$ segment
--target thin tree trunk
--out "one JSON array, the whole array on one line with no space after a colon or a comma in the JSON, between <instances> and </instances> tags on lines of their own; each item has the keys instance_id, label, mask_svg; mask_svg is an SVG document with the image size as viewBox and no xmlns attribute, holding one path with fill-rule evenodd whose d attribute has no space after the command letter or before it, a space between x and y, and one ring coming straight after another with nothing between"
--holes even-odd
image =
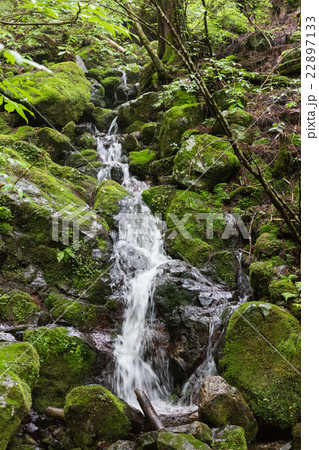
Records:
<instances>
[{"instance_id":1,"label":"thin tree trunk","mask_svg":"<svg viewBox=\"0 0 319 450\"><path fill-rule=\"evenodd\" d=\"M163 429L164 427L159 417L153 407L150 401L144 391L137 389L135 389L135 393L138 401L145 415L154 429L157 430Z\"/></svg>"},{"instance_id":2,"label":"thin tree trunk","mask_svg":"<svg viewBox=\"0 0 319 450\"><path fill-rule=\"evenodd\" d=\"M213 55L211 44L209 38L208 26L207 15L208 14L206 0L202 0L202 4L205 9L204 15L204 19L205 37L206 43L208 48L210 57L214 56Z\"/></svg>"}]
</instances>

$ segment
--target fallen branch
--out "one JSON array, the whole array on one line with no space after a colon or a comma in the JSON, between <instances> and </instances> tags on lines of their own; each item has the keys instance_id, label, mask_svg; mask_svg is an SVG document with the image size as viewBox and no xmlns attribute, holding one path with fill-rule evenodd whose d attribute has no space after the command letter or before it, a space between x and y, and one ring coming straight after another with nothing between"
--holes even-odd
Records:
<instances>
[{"instance_id":1,"label":"fallen branch","mask_svg":"<svg viewBox=\"0 0 319 450\"><path fill-rule=\"evenodd\" d=\"M121 46L109 38L107 36L106 40L114 49L122 53L125 53L125 48Z\"/></svg>"},{"instance_id":2,"label":"fallen branch","mask_svg":"<svg viewBox=\"0 0 319 450\"><path fill-rule=\"evenodd\" d=\"M45 415L52 418L60 420L65 421L65 416L64 409L50 406L45 409Z\"/></svg>"},{"instance_id":3,"label":"fallen branch","mask_svg":"<svg viewBox=\"0 0 319 450\"><path fill-rule=\"evenodd\" d=\"M154 429L157 430L163 429L164 427L159 417L153 407L149 399L143 390L135 389L135 393L138 401L145 415Z\"/></svg>"}]
</instances>

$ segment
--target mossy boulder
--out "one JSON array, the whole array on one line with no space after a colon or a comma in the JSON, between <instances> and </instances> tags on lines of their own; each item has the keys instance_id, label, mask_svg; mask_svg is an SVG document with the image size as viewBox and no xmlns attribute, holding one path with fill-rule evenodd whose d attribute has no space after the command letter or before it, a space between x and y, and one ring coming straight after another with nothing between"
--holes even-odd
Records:
<instances>
[{"instance_id":1,"label":"mossy boulder","mask_svg":"<svg viewBox=\"0 0 319 450\"><path fill-rule=\"evenodd\" d=\"M277 70L280 75L291 76L296 76L300 74L301 68L301 51L300 47L295 49L289 49L284 51L281 55L281 61L277 69Z\"/></svg>"},{"instance_id":2,"label":"mossy boulder","mask_svg":"<svg viewBox=\"0 0 319 450\"><path fill-rule=\"evenodd\" d=\"M196 103L194 104L188 104L180 106L175 106L164 113L159 134L159 144L161 157L164 158L174 155L178 150L181 138L184 132L190 128L201 124L204 119L204 113L200 104Z\"/></svg>"},{"instance_id":3,"label":"mossy boulder","mask_svg":"<svg viewBox=\"0 0 319 450\"><path fill-rule=\"evenodd\" d=\"M6 450L9 441L20 425L22 419L29 413L31 406L31 390L34 386L37 380L39 373L39 358L33 346L27 343L14 343L14 344L0 343L0 396L1 400L0 417L0 449Z\"/></svg>"},{"instance_id":4,"label":"mossy boulder","mask_svg":"<svg viewBox=\"0 0 319 450\"><path fill-rule=\"evenodd\" d=\"M127 437L131 430L131 423L125 413L126 404L102 386L94 385L89 386L81 386L74 389L68 394L65 404L65 413L67 423L71 430L72 435L75 442L81 449L88 450L94 448L98 442L103 441L108 442Z\"/></svg>"},{"instance_id":5,"label":"mossy boulder","mask_svg":"<svg viewBox=\"0 0 319 450\"><path fill-rule=\"evenodd\" d=\"M121 128L126 128L133 123L137 121L145 122L156 119L159 109L159 108L154 107L158 99L158 93L154 92L148 92L139 97L135 100L130 101L125 103L118 107L118 123Z\"/></svg>"},{"instance_id":6,"label":"mossy boulder","mask_svg":"<svg viewBox=\"0 0 319 450\"><path fill-rule=\"evenodd\" d=\"M148 145L153 143L155 139L156 135L158 131L158 124L153 122L145 124L144 124L141 130L141 137L143 144Z\"/></svg>"},{"instance_id":7,"label":"mossy boulder","mask_svg":"<svg viewBox=\"0 0 319 450\"><path fill-rule=\"evenodd\" d=\"M40 306L35 303L32 298L28 293L17 290L13 290L5 294L0 297L0 318L4 321L14 324L29 323L33 323L36 319L38 314L41 310Z\"/></svg>"},{"instance_id":8,"label":"mossy boulder","mask_svg":"<svg viewBox=\"0 0 319 450\"><path fill-rule=\"evenodd\" d=\"M214 450L247 450L247 445L243 428L233 425L228 425L224 427L212 430L212 439L211 448Z\"/></svg>"},{"instance_id":9,"label":"mossy boulder","mask_svg":"<svg viewBox=\"0 0 319 450\"><path fill-rule=\"evenodd\" d=\"M183 143L175 158L174 163L173 176L177 183L187 187L193 186L197 188L210 191L219 183L227 182L238 172L240 165L238 159L233 153L230 144L225 140L205 134L201 135L192 135Z\"/></svg>"},{"instance_id":10,"label":"mossy boulder","mask_svg":"<svg viewBox=\"0 0 319 450\"><path fill-rule=\"evenodd\" d=\"M120 85L122 80L121 79L120 77L105 77L101 82L101 83L105 90L105 94L108 98L113 99L114 93L115 95L116 90Z\"/></svg>"},{"instance_id":11,"label":"mossy boulder","mask_svg":"<svg viewBox=\"0 0 319 450\"><path fill-rule=\"evenodd\" d=\"M30 126L22 126L18 128L14 135L14 137L18 140L28 141L30 142L35 141L36 137L37 137L38 129Z\"/></svg>"},{"instance_id":12,"label":"mossy boulder","mask_svg":"<svg viewBox=\"0 0 319 450\"><path fill-rule=\"evenodd\" d=\"M212 440L212 434L211 430L207 424L198 421L194 421L194 422L188 424L172 427L166 428L167 431L179 434L180 433L191 435L200 441L201 441L207 444L211 444Z\"/></svg>"},{"instance_id":13,"label":"mossy boulder","mask_svg":"<svg viewBox=\"0 0 319 450\"><path fill-rule=\"evenodd\" d=\"M136 151L140 146L137 136L137 134L138 133L134 132L130 134L124 134L123 137L123 142L122 146L125 151L127 152Z\"/></svg>"},{"instance_id":14,"label":"mossy boulder","mask_svg":"<svg viewBox=\"0 0 319 450\"><path fill-rule=\"evenodd\" d=\"M140 450L152 448L159 450L196 450L194 449L203 450L210 449L210 447L206 444L193 437L192 435L182 433L178 434L163 430L158 432L153 432L147 433L138 439L136 445L136 449Z\"/></svg>"},{"instance_id":15,"label":"mossy boulder","mask_svg":"<svg viewBox=\"0 0 319 450\"><path fill-rule=\"evenodd\" d=\"M109 109L105 109L100 107L95 107L92 113L92 118L94 123L97 127L99 131L108 131L109 128L112 122L116 116L115 112Z\"/></svg>"},{"instance_id":16,"label":"mossy boulder","mask_svg":"<svg viewBox=\"0 0 319 450\"><path fill-rule=\"evenodd\" d=\"M277 280L272 281L269 285L269 291L271 302L280 306L285 306L288 304L295 303L299 296L298 290L291 280L287 279L283 279ZM290 294L286 300L284 294Z\"/></svg>"},{"instance_id":17,"label":"mossy boulder","mask_svg":"<svg viewBox=\"0 0 319 450\"><path fill-rule=\"evenodd\" d=\"M76 140L76 125L74 121L70 121L72 122L69 122L64 126L62 130L62 134L69 138L71 142Z\"/></svg>"},{"instance_id":18,"label":"mossy boulder","mask_svg":"<svg viewBox=\"0 0 319 450\"><path fill-rule=\"evenodd\" d=\"M254 254L258 257L263 258L267 258L279 253L279 252L282 247L282 242L278 239L276 237L273 233L262 233L257 240L254 247Z\"/></svg>"},{"instance_id":19,"label":"mossy boulder","mask_svg":"<svg viewBox=\"0 0 319 450\"><path fill-rule=\"evenodd\" d=\"M290 313L275 305L259 302L249 302L243 304L231 315L222 347L219 369L226 381L237 388L243 395L261 427L271 427L283 430L290 430L300 419L300 324Z\"/></svg>"},{"instance_id":20,"label":"mossy boulder","mask_svg":"<svg viewBox=\"0 0 319 450\"><path fill-rule=\"evenodd\" d=\"M255 120L253 116L248 112L242 109L234 109L221 112L231 127L235 125L243 127L245 129L249 128ZM225 132L217 118L211 129L211 133L217 135L225 135ZM241 133L245 132L242 128Z\"/></svg>"},{"instance_id":21,"label":"mossy boulder","mask_svg":"<svg viewBox=\"0 0 319 450\"><path fill-rule=\"evenodd\" d=\"M138 152L130 152L129 154L130 170L132 174L137 176L142 179L145 179L146 174L149 172L149 167L150 163L156 159L156 154L154 150L150 149L145 149Z\"/></svg>"},{"instance_id":22,"label":"mossy boulder","mask_svg":"<svg viewBox=\"0 0 319 450\"><path fill-rule=\"evenodd\" d=\"M199 393L199 419L212 427L222 427L228 425L236 425L242 427L245 432L246 439L249 443L254 440L257 434L258 426L256 421L245 400L239 391L235 387L231 386L220 376L209 376L203 379Z\"/></svg>"},{"instance_id":23,"label":"mossy boulder","mask_svg":"<svg viewBox=\"0 0 319 450\"><path fill-rule=\"evenodd\" d=\"M68 61L51 66L52 73L41 71L22 74L10 79L9 81L22 88L32 97L29 101L41 114L55 126L62 127L71 121L77 122L84 112L91 98L91 85L86 79L83 70L72 61Z\"/></svg>"},{"instance_id":24,"label":"mossy boulder","mask_svg":"<svg viewBox=\"0 0 319 450\"><path fill-rule=\"evenodd\" d=\"M114 216L118 214L120 210L120 206L119 202L125 198L129 193L119 184L112 180L104 180L99 186L97 190L95 198L94 208L106 221L111 228L114 224Z\"/></svg>"},{"instance_id":25,"label":"mossy boulder","mask_svg":"<svg viewBox=\"0 0 319 450\"><path fill-rule=\"evenodd\" d=\"M57 294L51 293L45 301L45 305L50 311L52 316L57 323L65 323L70 326L72 326L79 330L88 330L98 323L98 310L97 306L83 301L71 299Z\"/></svg>"},{"instance_id":26,"label":"mossy boulder","mask_svg":"<svg viewBox=\"0 0 319 450\"><path fill-rule=\"evenodd\" d=\"M96 149L96 145L97 146L95 138L90 133L86 132L84 133L78 137L76 141L78 146L84 149Z\"/></svg>"},{"instance_id":27,"label":"mossy boulder","mask_svg":"<svg viewBox=\"0 0 319 450\"><path fill-rule=\"evenodd\" d=\"M238 260L233 252L226 250L217 252L211 257L210 264L212 267L212 279L217 282L225 284L228 287L234 289L237 284Z\"/></svg>"},{"instance_id":28,"label":"mossy boulder","mask_svg":"<svg viewBox=\"0 0 319 450\"><path fill-rule=\"evenodd\" d=\"M130 134L130 133L134 133L136 132L141 133L141 132L143 128L145 124L146 126L145 122L144 122L140 120L137 120L132 123L132 124L125 128L124 132Z\"/></svg>"},{"instance_id":29,"label":"mossy boulder","mask_svg":"<svg viewBox=\"0 0 319 450\"><path fill-rule=\"evenodd\" d=\"M151 175L160 176L171 175L173 171L173 166L175 157L173 154L173 156L165 158L160 159L155 161L150 164L149 171Z\"/></svg>"},{"instance_id":30,"label":"mossy boulder","mask_svg":"<svg viewBox=\"0 0 319 450\"><path fill-rule=\"evenodd\" d=\"M274 279L276 274L274 267L271 262L267 262L257 261L259 262L252 263L249 267L249 273L250 281L251 285L254 290L254 294L257 299L269 295L269 286L270 282Z\"/></svg>"},{"instance_id":31,"label":"mossy boulder","mask_svg":"<svg viewBox=\"0 0 319 450\"><path fill-rule=\"evenodd\" d=\"M73 388L83 382L88 375L95 357L93 353L80 337L69 336L67 330L63 328L47 328L43 327L35 330L25 331L24 340L33 344L39 354L41 366L40 369L40 378L34 390L34 406L39 412L43 412L47 406L63 407L66 394Z\"/></svg>"},{"instance_id":32,"label":"mossy boulder","mask_svg":"<svg viewBox=\"0 0 319 450\"><path fill-rule=\"evenodd\" d=\"M168 229L166 236L166 244L172 256L179 258L182 256L188 262L199 267L203 267L208 260L210 255L215 251L225 249L227 245L225 241L222 237L225 227L225 220L220 209L213 207L214 198L209 192L205 191L198 193L180 190L176 190L172 198L166 211L165 218Z\"/></svg>"},{"instance_id":33,"label":"mossy boulder","mask_svg":"<svg viewBox=\"0 0 319 450\"><path fill-rule=\"evenodd\" d=\"M68 137L64 135L56 130L48 127L44 127L39 130L38 134L38 138L39 142L44 148L49 150L49 153L52 160L57 163L64 162L67 154L73 150L72 146Z\"/></svg>"},{"instance_id":34,"label":"mossy boulder","mask_svg":"<svg viewBox=\"0 0 319 450\"><path fill-rule=\"evenodd\" d=\"M149 207L154 214L156 213L163 214L165 213L168 206L173 193L175 192L175 188L171 186L155 186L150 188L143 191L142 193L142 197L144 201Z\"/></svg>"}]
</instances>

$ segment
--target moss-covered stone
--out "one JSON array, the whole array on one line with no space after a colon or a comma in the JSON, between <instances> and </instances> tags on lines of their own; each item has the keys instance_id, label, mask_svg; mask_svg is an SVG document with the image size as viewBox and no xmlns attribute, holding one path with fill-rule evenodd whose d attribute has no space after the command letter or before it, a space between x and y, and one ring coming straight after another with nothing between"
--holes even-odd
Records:
<instances>
[{"instance_id":1,"label":"moss-covered stone","mask_svg":"<svg viewBox=\"0 0 319 450\"><path fill-rule=\"evenodd\" d=\"M136 122L135 120L132 124L125 128L124 132L130 134L130 133L141 132L145 124L145 122L138 120Z\"/></svg>"},{"instance_id":2,"label":"moss-covered stone","mask_svg":"<svg viewBox=\"0 0 319 450\"><path fill-rule=\"evenodd\" d=\"M23 74L10 79L11 82L22 88L31 96L30 103L48 120L54 125L62 127L72 120L78 122L90 100L91 94L91 85L86 79L83 70L74 63L70 61L57 64L51 67L52 73L41 71Z\"/></svg>"},{"instance_id":3,"label":"moss-covered stone","mask_svg":"<svg viewBox=\"0 0 319 450\"><path fill-rule=\"evenodd\" d=\"M141 136L142 142L146 145L152 144L154 142L156 135L158 131L158 124L153 122L145 124L144 124L141 130Z\"/></svg>"},{"instance_id":4,"label":"moss-covered stone","mask_svg":"<svg viewBox=\"0 0 319 450\"><path fill-rule=\"evenodd\" d=\"M139 178L144 179L146 174L149 172L149 166L151 162L155 160L156 154L154 150L149 149L145 149L138 152L130 152L129 155L130 169L131 173L138 176Z\"/></svg>"},{"instance_id":5,"label":"moss-covered stone","mask_svg":"<svg viewBox=\"0 0 319 450\"><path fill-rule=\"evenodd\" d=\"M282 247L282 242L278 239L277 239L275 235L271 233L262 233L257 240L254 247L254 254L258 257L264 258L266 257L267 258L279 253L279 251Z\"/></svg>"},{"instance_id":6,"label":"moss-covered stone","mask_svg":"<svg viewBox=\"0 0 319 450\"><path fill-rule=\"evenodd\" d=\"M271 302L278 305L282 306L286 306L288 304L295 303L299 296L298 290L291 280L287 279L282 279L280 280L276 280L272 281L269 285L269 290ZM291 294L291 298L285 299L283 294Z\"/></svg>"},{"instance_id":7,"label":"moss-covered stone","mask_svg":"<svg viewBox=\"0 0 319 450\"><path fill-rule=\"evenodd\" d=\"M113 111L109 109L105 109L100 107L95 107L93 111L92 116L93 121L99 130L100 131L107 131L109 128L115 116Z\"/></svg>"},{"instance_id":8,"label":"moss-covered stone","mask_svg":"<svg viewBox=\"0 0 319 450\"><path fill-rule=\"evenodd\" d=\"M301 68L301 50L300 48L297 48L293 49L289 49L284 51L281 56L281 61L277 69L280 75L291 76L295 75L296 76L300 74Z\"/></svg>"},{"instance_id":9,"label":"moss-covered stone","mask_svg":"<svg viewBox=\"0 0 319 450\"><path fill-rule=\"evenodd\" d=\"M230 145L226 140L222 140L214 136L205 134L201 135L193 135L186 140L182 145L175 158L174 163L173 175L176 182L186 187L194 186L199 189L212 190L217 184L229 181L238 171L240 166L237 158L233 153Z\"/></svg>"},{"instance_id":10,"label":"moss-covered stone","mask_svg":"<svg viewBox=\"0 0 319 450\"><path fill-rule=\"evenodd\" d=\"M161 176L170 175L171 175L173 171L173 166L175 157L173 154L173 156L154 161L150 164L149 171L151 175Z\"/></svg>"},{"instance_id":11,"label":"moss-covered stone","mask_svg":"<svg viewBox=\"0 0 319 450\"><path fill-rule=\"evenodd\" d=\"M249 49L255 50L259 52L262 52L270 48L272 41L272 39L269 33L257 31L250 35L247 41L247 45ZM266 34L267 38L266 40L265 36Z\"/></svg>"},{"instance_id":12,"label":"moss-covered stone","mask_svg":"<svg viewBox=\"0 0 319 450\"><path fill-rule=\"evenodd\" d=\"M88 375L94 360L94 354L84 342L83 340L77 337L69 336L67 330L63 328L43 328L45 327L27 331L24 336L24 340L34 345L40 357L40 377L34 392L34 406L38 411L43 412L47 406L63 407L66 394L74 387L83 382Z\"/></svg>"},{"instance_id":13,"label":"moss-covered stone","mask_svg":"<svg viewBox=\"0 0 319 450\"><path fill-rule=\"evenodd\" d=\"M109 226L112 227L114 223L114 216L118 214L120 210L119 202L125 198L129 193L119 184L112 180L104 180L100 185L97 190L95 198L94 208L106 221Z\"/></svg>"},{"instance_id":14,"label":"moss-covered stone","mask_svg":"<svg viewBox=\"0 0 319 450\"><path fill-rule=\"evenodd\" d=\"M137 138L136 133L132 133L130 134L125 134L123 137L123 145L122 143L123 149L127 152L129 152L137 150L140 146L139 142Z\"/></svg>"},{"instance_id":15,"label":"moss-covered stone","mask_svg":"<svg viewBox=\"0 0 319 450\"><path fill-rule=\"evenodd\" d=\"M45 128L40 129L38 133L38 138L41 145L45 148L49 150L50 156L54 162L60 162L64 160L68 152L72 151L72 147L70 144L69 138L60 133L56 130L48 127L43 127Z\"/></svg>"},{"instance_id":16,"label":"moss-covered stone","mask_svg":"<svg viewBox=\"0 0 319 450\"><path fill-rule=\"evenodd\" d=\"M12 291L0 297L0 316L3 321L10 322L14 324L27 323L32 323L35 319L37 314L41 309L32 299L28 293L16 290Z\"/></svg>"},{"instance_id":17,"label":"moss-covered stone","mask_svg":"<svg viewBox=\"0 0 319 450\"><path fill-rule=\"evenodd\" d=\"M164 431L146 433L141 437L138 440L135 447L139 450L153 448L159 450L193 450L197 449L202 450L208 450L210 447L206 444L193 437L192 435L183 433L177 434L162 430Z\"/></svg>"},{"instance_id":18,"label":"moss-covered stone","mask_svg":"<svg viewBox=\"0 0 319 450\"><path fill-rule=\"evenodd\" d=\"M200 441L201 441L207 444L211 444L212 440L212 434L211 430L207 424L198 421L194 421L194 422L188 424L172 427L166 428L167 431L179 434L180 433L191 435Z\"/></svg>"},{"instance_id":19,"label":"moss-covered stone","mask_svg":"<svg viewBox=\"0 0 319 450\"><path fill-rule=\"evenodd\" d=\"M144 201L149 207L153 213L164 214L168 206L173 193L175 192L175 188L171 186L157 186L144 190L142 193L142 197Z\"/></svg>"},{"instance_id":20,"label":"moss-covered stone","mask_svg":"<svg viewBox=\"0 0 319 450\"><path fill-rule=\"evenodd\" d=\"M254 290L255 295L257 299L269 295L269 285L272 280L275 276L275 270L271 262L255 262L250 265L249 270L250 283Z\"/></svg>"},{"instance_id":21,"label":"moss-covered stone","mask_svg":"<svg viewBox=\"0 0 319 450\"><path fill-rule=\"evenodd\" d=\"M213 431L211 447L214 450L247 450L247 445L245 437L245 433L242 427L231 425L229 425L222 428L211 430Z\"/></svg>"},{"instance_id":22,"label":"moss-covered stone","mask_svg":"<svg viewBox=\"0 0 319 450\"><path fill-rule=\"evenodd\" d=\"M16 343L12 344L4 343L0 343L0 396L1 400L0 417L0 449L5 450L10 439L18 428L23 418L29 413L31 406L31 390L34 386L37 380L39 373L39 358L33 346L28 343Z\"/></svg>"},{"instance_id":23,"label":"moss-covered stone","mask_svg":"<svg viewBox=\"0 0 319 450\"><path fill-rule=\"evenodd\" d=\"M131 429L131 424L128 418L125 414L125 403L119 399L104 387L96 385L78 387L72 390L67 396L65 406L65 412L67 423L71 430L74 441L81 449L88 450L94 448L99 441L106 441L108 442L127 437Z\"/></svg>"},{"instance_id":24,"label":"moss-covered stone","mask_svg":"<svg viewBox=\"0 0 319 450\"><path fill-rule=\"evenodd\" d=\"M122 80L118 77L107 77L103 79L102 78L101 83L105 90L105 94L108 98L112 99L115 93L118 86L120 86Z\"/></svg>"},{"instance_id":25,"label":"moss-covered stone","mask_svg":"<svg viewBox=\"0 0 319 450\"><path fill-rule=\"evenodd\" d=\"M18 128L14 135L14 136L17 140L35 141L35 140L37 136L37 129L33 128L35 127L27 126L22 126Z\"/></svg>"},{"instance_id":26,"label":"moss-covered stone","mask_svg":"<svg viewBox=\"0 0 319 450\"><path fill-rule=\"evenodd\" d=\"M65 323L79 330L86 330L97 324L97 308L95 305L82 301L70 299L58 294L51 293L45 301L45 305L51 312L53 318L59 323Z\"/></svg>"},{"instance_id":27,"label":"moss-covered stone","mask_svg":"<svg viewBox=\"0 0 319 450\"><path fill-rule=\"evenodd\" d=\"M300 324L291 314L275 305L259 302L250 302L242 305L231 315L224 340L219 366L222 376L242 393L261 426L270 426L280 429L290 429L300 420Z\"/></svg>"},{"instance_id":28,"label":"moss-covered stone","mask_svg":"<svg viewBox=\"0 0 319 450\"><path fill-rule=\"evenodd\" d=\"M0 206L0 235L7 236L11 234L12 228L11 222L12 220L12 214L10 208L9 208L5 206Z\"/></svg>"},{"instance_id":29,"label":"moss-covered stone","mask_svg":"<svg viewBox=\"0 0 319 450\"><path fill-rule=\"evenodd\" d=\"M200 124L204 119L204 114L199 103L189 104L181 106L175 106L164 113L159 135L159 139L160 153L162 158L171 156L177 152L180 142L181 137L186 130Z\"/></svg>"},{"instance_id":30,"label":"moss-covered stone","mask_svg":"<svg viewBox=\"0 0 319 450\"><path fill-rule=\"evenodd\" d=\"M227 121L229 125L237 125L241 126L245 128L249 128L255 120L253 116L245 110L241 109L234 109L232 110L223 111L223 115ZM217 119L216 120L211 129L211 133L217 135L226 135L221 125Z\"/></svg>"},{"instance_id":31,"label":"moss-covered stone","mask_svg":"<svg viewBox=\"0 0 319 450\"><path fill-rule=\"evenodd\" d=\"M126 103L122 105L118 108L118 123L121 128L125 128L127 127L136 121L146 122L150 120L154 120L156 117L159 109L154 107L158 99L158 93L154 92L148 92L141 96L137 99Z\"/></svg>"},{"instance_id":32,"label":"moss-covered stone","mask_svg":"<svg viewBox=\"0 0 319 450\"><path fill-rule=\"evenodd\" d=\"M76 125L74 121L70 121L72 122L69 122L64 126L62 130L62 134L69 138L71 142L72 141L75 141L76 137Z\"/></svg>"},{"instance_id":33,"label":"moss-covered stone","mask_svg":"<svg viewBox=\"0 0 319 450\"><path fill-rule=\"evenodd\" d=\"M256 437L258 429L257 423L245 400L239 391L235 387L228 385L226 381L220 376L207 376L202 382L199 394L199 419L204 422L213 427L222 427L228 425L237 425L244 429L246 438L248 442L253 441Z\"/></svg>"},{"instance_id":34,"label":"moss-covered stone","mask_svg":"<svg viewBox=\"0 0 319 450\"><path fill-rule=\"evenodd\" d=\"M9 119L7 113L4 112L0 112L0 135L4 135L12 133L12 129L9 125Z\"/></svg>"},{"instance_id":35,"label":"moss-covered stone","mask_svg":"<svg viewBox=\"0 0 319 450\"><path fill-rule=\"evenodd\" d=\"M215 282L223 283L230 288L235 288L237 283L238 260L232 251L224 251L216 252L211 258L211 263L213 267L213 272L212 277Z\"/></svg>"},{"instance_id":36,"label":"moss-covered stone","mask_svg":"<svg viewBox=\"0 0 319 450\"><path fill-rule=\"evenodd\" d=\"M96 141L94 137L90 133L86 132L85 132L77 138L77 142L76 140L78 146L84 149L95 149L96 147Z\"/></svg>"}]
</instances>

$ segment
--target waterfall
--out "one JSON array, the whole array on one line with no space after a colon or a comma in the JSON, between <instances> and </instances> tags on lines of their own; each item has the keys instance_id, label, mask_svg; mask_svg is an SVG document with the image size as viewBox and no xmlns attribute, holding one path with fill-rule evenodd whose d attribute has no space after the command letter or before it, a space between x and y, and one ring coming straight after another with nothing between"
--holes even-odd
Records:
<instances>
[{"instance_id":1,"label":"waterfall","mask_svg":"<svg viewBox=\"0 0 319 450\"><path fill-rule=\"evenodd\" d=\"M122 185L132 194L124 199L118 218L119 222L119 235L113 250L113 260L114 264L111 273L114 288L125 299L126 305L122 333L116 340L114 354L116 358L117 365L114 377L113 387L117 395L129 403L135 405L136 401L134 388L144 389L152 401L156 401L168 396L168 369L167 362L163 361L161 373L156 373L152 367L152 360L145 360L145 353L152 335L152 324L155 319L152 304L152 293L153 283L158 273L161 264L167 262L170 258L165 254L161 220L153 215L147 205L142 201L141 192L149 186L130 175L128 165L124 160L122 147L116 135L117 129L116 119L114 119L107 134L98 136L98 152L102 163L102 167L98 175L98 181L112 178L112 170L116 168L122 171Z\"/></svg>"}]
</instances>

